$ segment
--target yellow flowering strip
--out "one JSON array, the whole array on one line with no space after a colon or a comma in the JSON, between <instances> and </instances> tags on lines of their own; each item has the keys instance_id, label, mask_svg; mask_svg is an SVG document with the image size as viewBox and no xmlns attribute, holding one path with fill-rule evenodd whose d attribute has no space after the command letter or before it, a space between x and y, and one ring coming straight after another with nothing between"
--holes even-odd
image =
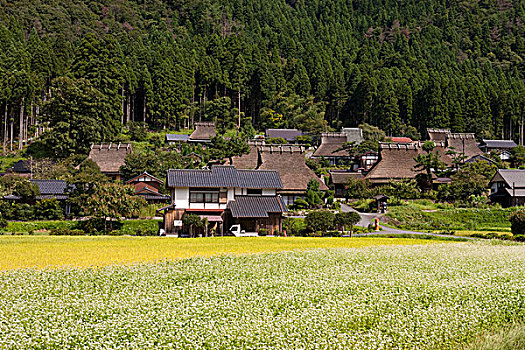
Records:
<instances>
[{"instance_id":1,"label":"yellow flowering strip","mask_svg":"<svg viewBox=\"0 0 525 350\"><path fill-rule=\"evenodd\" d=\"M189 239L185 239L158 237L110 237L106 236L82 237L40 236L13 236L9 237L0 237L0 271L21 268L40 268L66 266L73 267L105 266L115 264L124 264L162 260L173 260L199 256L203 257L227 254L246 254L300 250L308 250L322 248L353 248L388 245L408 245L442 243L438 241L398 238L343 238L259 237L247 238L224 237Z\"/></svg>"}]
</instances>

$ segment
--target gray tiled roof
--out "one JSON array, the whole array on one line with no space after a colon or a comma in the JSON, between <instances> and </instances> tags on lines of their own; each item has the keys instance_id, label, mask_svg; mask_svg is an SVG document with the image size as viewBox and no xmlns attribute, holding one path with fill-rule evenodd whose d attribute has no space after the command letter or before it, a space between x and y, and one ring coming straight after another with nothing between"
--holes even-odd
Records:
<instances>
[{"instance_id":1,"label":"gray tiled roof","mask_svg":"<svg viewBox=\"0 0 525 350\"><path fill-rule=\"evenodd\" d=\"M166 134L166 141L171 142L185 142L189 140L190 139L190 135L184 134Z\"/></svg>"},{"instance_id":2,"label":"gray tiled roof","mask_svg":"<svg viewBox=\"0 0 525 350\"><path fill-rule=\"evenodd\" d=\"M269 216L269 213L282 213L287 211L287 207L279 196L236 196L234 201L230 201L226 207L231 211L233 218L243 217L264 218Z\"/></svg>"},{"instance_id":3,"label":"gray tiled roof","mask_svg":"<svg viewBox=\"0 0 525 350\"><path fill-rule=\"evenodd\" d=\"M505 169L500 169L499 168L498 173L508 185L512 187L514 183L516 188L525 188L525 170Z\"/></svg>"},{"instance_id":4,"label":"gray tiled roof","mask_svg":"<svg viewBox=\"0 0 525 350\"><path fill-rule=\"evenodd\" d=\"M267 170L238 170L232 166L212 166L210 170L178 169L169 169L167 175L167 187L228 187L251 188L259 188L278 189L282 188L282 183L277 171Z\"/></svg>"},{"instance_id":5,"label":"gray tiled roof","mask_svg":"<svg viewBox=\"0 0 525 350\"><path fill-rule=\"evenodd\" d=\"M67 187L68 187L66 182L61 180L31 180L31 182L36 184L39 188L41 196L42 195L61 195L66 193L66 191Z\"/></svg>"},{"instance_id":6,"label":"gray tiled roof","mask_svg":"<svg viewBox=\"0 0 525 350\"><path fill-rule=\"evenodd\" d=\"M267 129L266 132L266 137L269 138L282 138L288 141L295 141L296 138L303 135L303 132L297 129Z\"/></svg>"},{"instance_id":7,"label":"gray tiled roof","mask_svg":"<svg viewBox=\"0 0 525 350\"><path fill-rule=\"evenodd\" d=\"M480 145L482 147L501 149L511 149L517 147L517 144L512 140L487 140L483 139Z\"/></svg>"}]
</instances>

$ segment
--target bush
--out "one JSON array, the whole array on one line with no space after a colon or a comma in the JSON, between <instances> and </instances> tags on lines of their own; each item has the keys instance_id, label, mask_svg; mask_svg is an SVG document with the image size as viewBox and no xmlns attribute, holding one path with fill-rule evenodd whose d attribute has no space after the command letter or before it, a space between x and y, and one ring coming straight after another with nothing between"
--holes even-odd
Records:
<instances>
[{"instance_id":1,"label":"bush","mask_svg":"<svg viewBox=\"0 0 525 350\"><path fill-rule=\"evenodd\" d=\"M50 235L65 236L81 236L85 235L85 232L79 229L58 228L57 228L51 230Z\"/></svg>"},{"instance_id":2,"label":"bush","mask_svg":"<svg viewBox=\"0 0 525 350\"><path fill-rule=\"evenodd\" d=\"M262 228L260 229L259 230L258 235L261 236L267 236L269 232L269 230L267 229Z\"/></svg>"},{"instance_id":3,"label":"bush","mask_svg":"<svg viewBox=\"0 0 525 350\"><path fill-rule=\"evenodd\" d=\"M512 233L515 235L521 235L525 234L525 209L520 209L522 210L517 210L517 211L510 215L511 229Z\"/></svg>"},{"instance_id":4,"label":"bush","mask_svg":"<svg viewBox=\"0 0 525 350\"><path fill-rule=\"evenodd\" d=\"M344 231L345 227L349 226L351 231L352 229L353 231L353 225L357 224L361 219L359 214L355 212L346 212L342 213L337 213L335 216L335 223L339 230Z\"/></svg>"},{"instance_id":5,"label":"bush","mask_svg":"<svg viewBox=\"0 0 525 350\"><path fill-rule=\"evenodd\" d=\"M327 210L315 210L317 211L312 211L307 214L305 221L307 227L313 231L318 231L325 232L334 228L335 217L333 213Z\"/></svg>"},{"instance_id":6,"label":"bush","mask_svg":"<svg viewBox=\"0 0 525 350\"><path fill-rule=\"evenodd\" d=\"M287 234L287 235L300 236L304 236L306 232L305 232L307 228L306 225L305 220L300 218L286 218L283 222L283 230L285 230Z\"/></svg>"}]
</instances>

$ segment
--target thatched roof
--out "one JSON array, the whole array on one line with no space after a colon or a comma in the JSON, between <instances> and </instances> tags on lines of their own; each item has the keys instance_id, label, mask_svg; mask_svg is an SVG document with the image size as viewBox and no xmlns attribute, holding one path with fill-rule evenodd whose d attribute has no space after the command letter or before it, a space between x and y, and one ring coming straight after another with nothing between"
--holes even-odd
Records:
<instances>
[{"instance_id":1,"label":"thatched roof","mask_svg":"<svg viewBox=\"0 0 525 350\"><path fill-rule=\"evenodd\" d=\"M447 138L447 148L454 148L455 152L460 153L464 153L466 160L478 155L482 155L483 153L478 147L476 143L475 136L473 133L450 133Z\"/></svg>"},{"instance_id":2,"label":"thatched roof","mask_svg":"<svg viewBox=\"0 0 525 350\"><path fill-rule=\"evenodd\" d=\"M427 130L429 138L429 140L434 141L442 142L446 141L447 137L451 132L450 129L444 129L428 128Z\"/></svg>"},{"instance_id":3,"label":"thatched roof","mask_svg":"<svg viewBox=\"0 0 525 350\"><path fill-rule=\"evenodd\" d=\"M121 166L125 164L125 159L128 154L132 153L132 145L129 143L102 143L100 144L95 144L91 146L91 150L88 158L93 160L99 167L102 173L113 174L118 174Z\"/></svg>"},{"instance_id":4,"label":"thatched roof","mask_svg":"<svg viewBox=\"0 0 525 350\"><path fill-rule=\"evenodd\" d=\"M364 141L364 139L361 128L342 128L342 132L346 134L347 138L347 142L351 142L360 143Z\"/></svg>"},{"instance_id":5,"label":"thatched roof","mask_svg":"<svg viewBox=\"0 0 525 350\"><path fill-rule=\"evenodd\" d=\"M330 170L331 183L335 184L339 184L346 185L349 181L350 178L358 179L361 180L365 178L363 174L359 172L352 172L345 170Z\"/></svg>"},{"instance_id":6,"label":"thatched roof","mask_svg":"<svg viewBox=\"0 0 525 350\"><path fill-rule=\"evenodd\" d=\"M319 182L321 190L328 190L327 186L317 176L305 163L305 151L304 147L287 145L281 146L263 146L259 147L259 151L261 162L259 169L275 170L279 172L283 186L283 190L288 191L306 191L308 182L313 179Z\"/></svg>"},{"instance_id":7,"label":"thatched roof","mask_svg":"<svg viewBox=\"0 0 525 350\"><path fill-rule=\"evenodd\" d=\"M195 125L195 129L188 139L191 141L209 141L211 138L216 136L215 124L212 122L196 122Z\"/></svg>"},{"instance_id":8,"label":"thatched roof","mask_svg":"<svg viewBox=\"0 0 525 350\"><path fill-rule=\"evenodd\" d=\"M386 183L391 180L413 179L421 171L413 171L417 164L414 159L417 155L426 153L422 148L422 142L415 142L413 143L380 143L379 161L372 167L366 176L372 183ZM434 151L439 153L442 161L448 166L452 166L452 159L446 154L446 150L443 142L435 142L436 144Z\"/></svg>"},{"instance_id":9,"label":"thatched roof","mask_svg":"<svg viewBox=\"0 0 525 350\"><path fill-rule=\"evenodd\" d=\"M259 158L259 154L256 145L250 145L250 152L241 156L236 156L232 157L232 161L231 165L233 165L238 169L256 169L260 163Z\"/></svg>"},{"instance_id":10,"label":"thatched roof","mask_svg":"<svg viewBox=\"0 0 525 350\"><path fill-rule=\"evenodd\" d=\"M302 136L303 132L297 129L266 129L266 137L269 138L282 138L289 142L292 141L293 143L298 136Z\"/></svg>"},{"instance_id":11,"label":"thatched roof","mask_svg":"<svg viewBox=\"0 0 525 350\"><path fill-rule=\"evenodd\" d=\"M344 144L347 142L347 133L321 133L321 143L318 149L314 152L313 157L346 157L350 158L348 151L343 149Z\"/></svg>"}]
</instances>

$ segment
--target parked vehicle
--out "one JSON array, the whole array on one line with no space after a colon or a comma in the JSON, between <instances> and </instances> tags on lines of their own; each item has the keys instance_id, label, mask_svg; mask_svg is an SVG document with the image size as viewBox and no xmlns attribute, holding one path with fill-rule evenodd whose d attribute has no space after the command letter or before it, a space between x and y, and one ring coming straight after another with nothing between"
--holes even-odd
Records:
<instances>
[{"instance_id":1,"label":"parked vehicle","mask_svg":"<svg viewBox=\"0 0 525 350\"><path fill-rule=\"evenodd\" d=\"M244 230L242 230L241 225L239 225L238 224L230 227L229 231L235 236L238 237L256 237L258 236L257 232L247 232Z\"/></svg>"}]
</instances>

